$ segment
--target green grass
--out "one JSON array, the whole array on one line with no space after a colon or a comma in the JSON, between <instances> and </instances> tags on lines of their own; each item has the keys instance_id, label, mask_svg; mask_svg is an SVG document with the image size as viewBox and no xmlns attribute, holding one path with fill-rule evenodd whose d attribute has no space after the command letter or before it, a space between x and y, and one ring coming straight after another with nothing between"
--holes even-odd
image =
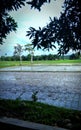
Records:
<instances>
[{"instance_id":1,"label":"green grass","mask_svg":"<svg viewBox=\"0 0 81 130\"><path fill-rule=\"evenodd\" d=\"M67 63L72 64L74 65L75 64L80 64L81 63L81 59L74 60L70 60L64 59L66 60L45 60L37 61L33 61L32 65L40 64L43 65L49 65L62 64L69 64ZM16 66L20 66L20 61L0 61L0 68L7 67ZM31 62L29 61L22 61L22 66L26 66L31 65Z\"/></svg>"},{"instance_id":2,"label":"green grass","mask_svg":"<svg viewBox=\"0 0 81 130\"><path fill-rule=\"evenodd\" d=\"M38 64L48 64L49 65L60 64L65 63L63 64L71 63L72 64L81 63L81 59L75 60L70 60L64 59L66 60L47 60L37 61ZM35 63L35 62L34 61L34 63Z\"/></svg>"},{"instance_id":3,"label":"green grass","mask_svg":"<svg viewBox=\"0 0 81 130\"><path fill-rule=\"evenodd\" d=\"M45 104L37 102L22 100L16 99L18 100L12 100L0 99L0 116L4 116L17 118L20 119L34 122L44 124L53 126L57 125L59 127L67 128L66 123L65 121L68 120L71 122L72 126L72 128L76 127L77 125L77 129L75 130L79 130L81 127L81 111L73 110L57 107L50 105Z\"/></svg>"},{"instance_id":4,"label":"green grass","mask_svg":"<svg viewBox=\"0 0 81 130\"><path fill-rule=\"evenodd\" d=\"M6 67L19 66L21 65L20 62L21 61L0 61L0 68ZM30 61L24 61L23 60L22 65L31 65Z\"/></svg>"}]
</instances>

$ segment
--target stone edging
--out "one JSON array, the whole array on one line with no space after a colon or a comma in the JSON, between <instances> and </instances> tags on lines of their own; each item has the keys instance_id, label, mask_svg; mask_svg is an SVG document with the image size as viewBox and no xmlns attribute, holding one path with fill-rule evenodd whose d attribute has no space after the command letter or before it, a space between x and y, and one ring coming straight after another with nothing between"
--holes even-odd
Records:
<instances>
[{"instance_id":1,"label":"stone edging","mask_svg":"<svg viewBox=\"0 0 81 130\"><path fill-rule=\"evenodd\" d=\"M41 124L36 123L27 121L21 120L15 118L1 117L0 120L0 128L4 129L4 128L8 129L6 128L10 129L8 128L14 128L18 130L18 129L21 130L65 130L67 129L55 127L47 125Z\"/></svg>"}]
</instances>

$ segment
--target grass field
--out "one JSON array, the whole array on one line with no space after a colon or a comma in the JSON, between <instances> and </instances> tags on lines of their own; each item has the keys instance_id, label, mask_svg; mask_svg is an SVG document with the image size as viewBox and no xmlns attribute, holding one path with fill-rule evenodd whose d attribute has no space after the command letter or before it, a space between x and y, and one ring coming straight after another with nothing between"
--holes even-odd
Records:
<instances>
[{"instance_id":1,"label":"grass field","mask_svg":"<svg viewBox=\"0 0 81 130\"><path fill-rule=\"evenodd\" d=\"M81 63L81 59L74 60L70 60L64 59L66 60L43 60L37 61L33 61L32 65L40 64L43 65L49 65L62 64L69 64L67 63L72 64L80 64ZM22 61L22 64L20 64L20 61L0 61L0 68L6 67L17 66L21 66L19 65L26 66L31 65L31 62L29 61Z\"/></svg>"}]
</instances>

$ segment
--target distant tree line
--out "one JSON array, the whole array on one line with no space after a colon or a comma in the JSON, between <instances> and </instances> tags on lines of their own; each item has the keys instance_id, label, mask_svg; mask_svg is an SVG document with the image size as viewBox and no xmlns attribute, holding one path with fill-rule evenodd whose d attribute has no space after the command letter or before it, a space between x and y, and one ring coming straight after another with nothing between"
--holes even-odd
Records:
<instances>
[{"instance_id":1,"label":"distant tree line","mask_svg":"<svg viewBox=\"0 0 81 130\"><path fill-rule=\"evenodd\" d=\"M75 53L74 55L74 53L69 56L70 61L71 60L75 59L79 59L81 57L80 52Z\"/></svg>"},{"instance_id":2,"label":"distant tree line","mask_svg":"<svg viewBox=\"0 0 81 130\"><path fill-rule=\"evenodd\" d=\"M37 55L33 57L34 62L35 61L40 60L55 60L61 58L57 55L54 55L51 54L47 55ZM20 59L21 58L17 55L15 56L1 56L0 59L2 61L19 61ZM30 61L31 59L31 54L29 54L26 56L22 55L22 60L25 61Z\"/></svg>"},{"instance_id":3,"label":"distant tree line","mask_svg":"<svg viewBox=\"0 0 81 130\"><path fill-rule=\"evenodd\" d=\"M80 59L81 55L80 52L75 52L77 53L73 53L70 55L63 56L50 54L48 55L39 55L33 56L33 60L35 61L40 60L54 60L67 59L73 60L74 59ZM20 59L21 58L17 55L15 56L1 56L0 59L2 61L19 61ZM22 55L22 60L25 61L30 61L31 59L31 54L29 54L26 56Z\"/></svg>"}]
</instances>

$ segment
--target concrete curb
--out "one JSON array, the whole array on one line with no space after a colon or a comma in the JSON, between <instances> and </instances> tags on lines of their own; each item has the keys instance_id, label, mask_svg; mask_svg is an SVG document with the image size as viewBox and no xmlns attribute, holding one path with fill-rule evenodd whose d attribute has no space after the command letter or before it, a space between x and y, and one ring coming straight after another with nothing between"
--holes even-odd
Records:
<instances>
[{"instance_id":1,"label":"concrete curb","mask_svg":"<svg viewBox=\"0 0 81 130\"><path fill-rule=\"evenodd\" d=\"M19 130L65 130L67 129L55 127L47 125L35 123L27 121L25 121L14 118L1 117L0 120L0 128L4 129L5 127L6 129L9 128L7 129L12 128Z\"/></svg>"}]
</instances>

